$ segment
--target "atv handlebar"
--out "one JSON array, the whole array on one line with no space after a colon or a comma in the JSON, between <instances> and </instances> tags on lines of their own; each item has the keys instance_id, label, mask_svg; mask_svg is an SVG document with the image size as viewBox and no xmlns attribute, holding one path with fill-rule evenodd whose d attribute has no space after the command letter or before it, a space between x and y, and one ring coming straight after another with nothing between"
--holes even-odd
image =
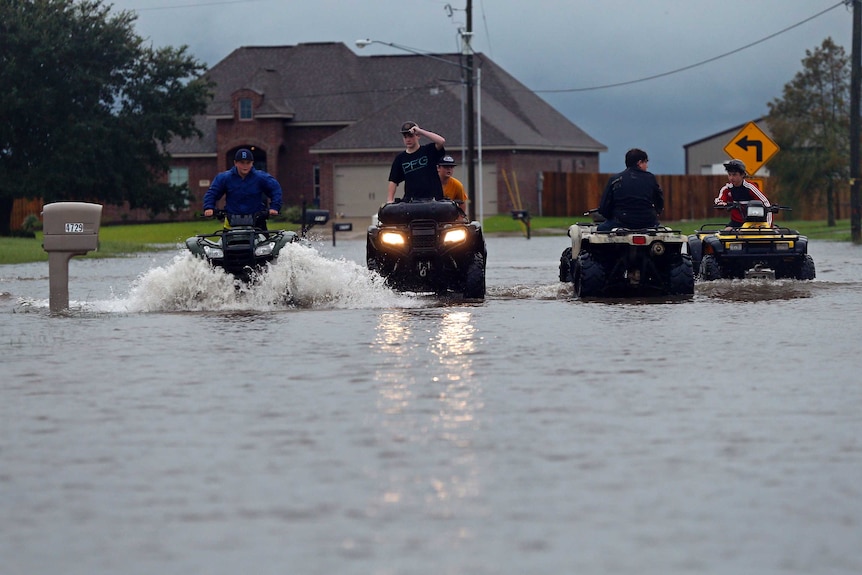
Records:
<instances>
[{"instance_id":1,"label":"atv handlebar","mask_svg":"<svg viewBox=\"0 0 862 575\"><path fill-rule=\"evenodd\" d=\"M267 220L270 215L268 211L261 211L251 214L232 214L222 209L214 209L212 216L201 215L200 217L206 219L214 219L223 221L233 216L251 217L253 221L261 219Z\"/></svg>"},{"instance_id":2,"label":"atv handlebar","mask_svg":"<svg viewBox=\"0 0 862 575\"><path fill-rule=\"evenodd\" d=\"M713 206L715 209L726 210L736 209L745 210L747 202L742 202L734 201L723 204L716 204ZM775 204L772 204L768 206L764 206L765 210L770 213L777 213L780 211L792 211L792 208L788 206L783 206Z\"/></svg>"}]
</instances>

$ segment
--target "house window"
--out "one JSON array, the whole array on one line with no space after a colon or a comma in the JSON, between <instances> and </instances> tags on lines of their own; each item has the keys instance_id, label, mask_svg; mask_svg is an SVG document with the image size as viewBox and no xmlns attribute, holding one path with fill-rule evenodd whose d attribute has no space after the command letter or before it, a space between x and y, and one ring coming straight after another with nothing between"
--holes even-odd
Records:
<instances>
[{"instance_id":1,"label":"house window","mask_svg":"<svg viewBox=\"0 0 862 575\"><path fill-rule=\"evenodd\" d=\"M253 117L252 100L249 98L243 98L239 100L239 120L251 120Z\"/></svg>"},{"instance_id":2,"label":"house window","mask_svg":"<svg viewBox=\"0 0 862 575\"><path fill-rule=\"evenodd\" d=\"M181 187L187 192L182 207L184 209L188 209L190 204L188 193L189 191L189 171L188 167L173 166L169 168L168 175L168 183L172 186Z\"/></svg>"}]
</instances>

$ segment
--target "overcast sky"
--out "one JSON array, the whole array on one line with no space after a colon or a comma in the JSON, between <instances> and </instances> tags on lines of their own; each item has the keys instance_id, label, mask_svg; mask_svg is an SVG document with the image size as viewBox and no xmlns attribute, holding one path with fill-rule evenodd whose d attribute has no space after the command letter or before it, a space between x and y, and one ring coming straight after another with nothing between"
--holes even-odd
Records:
<instances>
[{"instance_id":1,"label":"overcast sky","mask_svg":"<svg viewBox=\"0 0 862 575\"><path fill-rule=\"evenodd\" d=\"M800 70L805 51L817 48L827 36L851 53L852 9L837 0L536 0L528 2L473 0L473 49L486 55L608 148L600 160L602 172L621 171L625 152L630 147L643 147L651 157L650 170L662 174L684 173L684 145L766 115L768 101L781 97L783 87ZM405 52L377 44L358 50L354 42L363 37L429 52L457 52L459 30L466 26L465 0L119 0L104 3L137 13L136 32L157 46L188 45L194 57L211 66L240 46L289 45L306 42L342 42L361 55ZM591 90L620 82L626 85Z\"/></svg>"}]
</instances>

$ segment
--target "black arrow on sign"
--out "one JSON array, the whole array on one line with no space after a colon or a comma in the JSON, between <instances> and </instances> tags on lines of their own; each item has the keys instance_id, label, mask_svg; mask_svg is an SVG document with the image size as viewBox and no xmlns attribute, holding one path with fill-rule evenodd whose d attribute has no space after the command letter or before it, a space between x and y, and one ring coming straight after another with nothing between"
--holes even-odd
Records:
<instances>
[{"instance_id":1,"label":"black arrow on sign","mask_svg":"<svg viewBox=\"0 0 862 575\"><path fill-rule=\"evenodd\" d=\"M742 136L744 137L734 143L744 150L747 151L750 146L754 146L756 149L756 161L761 163L763 154L763 142L760 140L749 140L747 136Z\"/></svg>"}]
</instances>

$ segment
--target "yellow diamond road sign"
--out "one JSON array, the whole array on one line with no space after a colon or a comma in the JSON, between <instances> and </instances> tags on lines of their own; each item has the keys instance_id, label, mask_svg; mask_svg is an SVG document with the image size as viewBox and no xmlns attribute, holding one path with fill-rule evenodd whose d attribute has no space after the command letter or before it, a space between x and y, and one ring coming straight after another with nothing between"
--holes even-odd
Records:
<instances>
[{"instance_id":1,"label":"yellow diamond road sign","mask_svg":"<svg viewBox=\"0 0 862 575\"><path fill-rule=\"evenodd\" d=\"M732 158L740 159L744 162L748 173L753 175L779 151L778 145L773 141L753 122L748 122L723 149Z\"/></svg>"}]
</instances>

